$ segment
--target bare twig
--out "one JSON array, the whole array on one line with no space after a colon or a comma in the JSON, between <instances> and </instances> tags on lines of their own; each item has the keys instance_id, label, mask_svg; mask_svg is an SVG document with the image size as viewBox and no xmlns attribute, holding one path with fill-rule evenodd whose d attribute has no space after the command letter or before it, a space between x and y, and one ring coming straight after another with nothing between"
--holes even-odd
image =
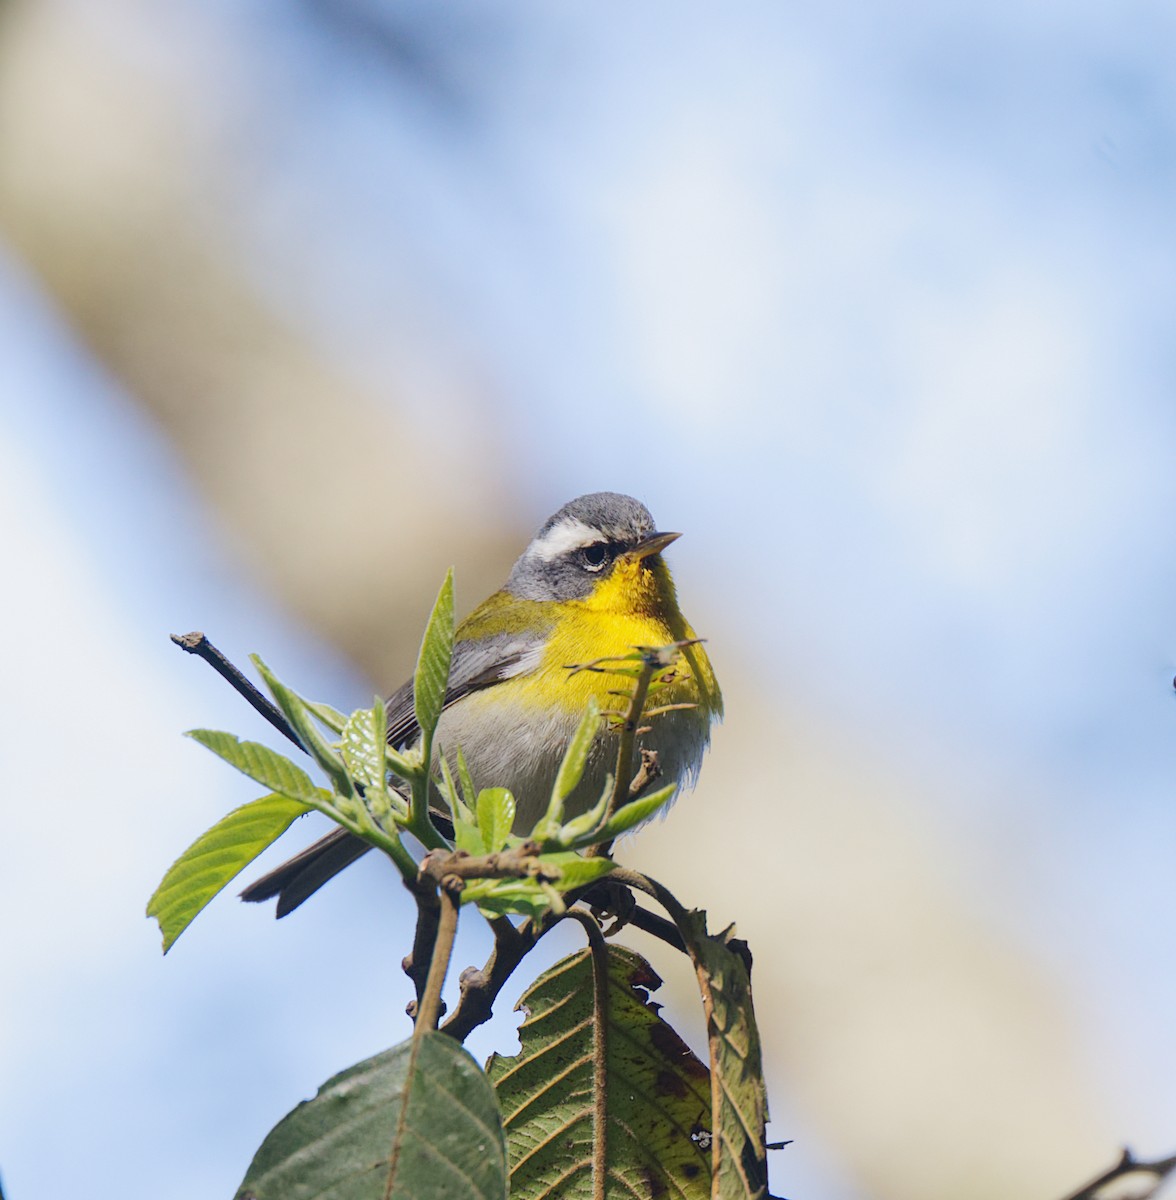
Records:
<instances>
[{"instance_id":1,"label":"bare twig","mask_svg":"<svg viewBox=\"0 0 1176 1200\"><path fill-rule=\"evenodd\" d=\"M614 790L604 819L610 818L622 804L630 798L630 786L634 778L634 751L637 731L654 671L658 669L658 663L646 659L635 683L627 714L624 720L618 745Z\"/></svg>"},{"instance_id":2,"label":"bare twig","mask_svg":"<svg viewBox=\"0 0 1176 1200\"><path fill-rule=\"evenodd\" d=\"M441 991L448 969L458 922L459 905L453 888L443 887L440 892L440 912L435 942L425 987L418 1006L414 1037L436 1028L441 1011Z\"/></svg>"},{"instance_id":3,"label":"bare twig","mask_svg":"<svg viewBox=\"0 0 1176 1200\"><path fill-rule=\"evenodd\" d=\"M404 971L414 983L416 999L408 1005L409 1016L416 1018L422 1001L433 958L441 911L441 905L436 888L431 881L420 879L412 886L405 880L405 885L413 895L417 905L417 920L412 951L402 962Z\"/></svg>"},{"instance_id":4,"label":"bare twig","mask_svg":"<svg viewBox=\"0 0 1176 1200\"><path fill-rule=\"evenodd\" d=\"M468 968L461 976L461 998L453 1014L440 1030L461 1042L479 1025L490 1019L497 996L519 963L551 926L528 920L516 929L508 918L500 917L490 922L495 938L495 946L484 968Z\"/></svg>"},{"instance_id":5,"label":"bare twig","mask_svg":"<svg viewBox=\"0 0 1176 1200\"><path fill-rule=\"evenodd\" d=\"M650 911L635 903L632 911L628 918L628 923L658 939L675 949L685 952L686 946L681 934L672 922Z\"/></svg>"},{"instance_id":6,"label":"bare twig","mask_svg":"<svg viewBox=\"0 0 1176 1200\"><path fill-rule=\"evenodd\" d=\"M662 775L658 751L642 747L639 751L641 761L641 765L630 784L629 791L629 800L636 799L647 790L649 786Z\"/></svg>"},{"instance_id":7,"label":"bare twig","mask_svg":"<svg viewBox=\"0 0 1176 1200\"><path fill-rule=\"evenodd\" d=\"M525 841L517 846L487 855L471 855L465 850L434 850L429 852L420 864L421 877L430 878L444 888L449 880L503 878L534 878L541 882L551 882L558 877L558 873L550 873L552 868L546 868L539 857L540 845L534 841Z\"/></svg>"},{"instance_id":8,"label":"bare twig","mask_svg":"<svg viewBox=\"0 0 1176 1200\"><path fill-rule=\"evenodd\" d=\"M202 632L195 631L182 635L170 635L171 641L187 652L196 655L208 663L262 716L281 733L300 749L304 749L300 740L279 709L259 691L253 683L207 639Z\"/></svg>"},{"instance_id":9,"label":"bare twig","mask_svg":"<svg viewBox=\"0 0 1176 1200\"><path fill-rule=\"evenodd\" d=\"M1144 1190L1134 1193L1129 1200L1147 1200L1152 1197L1166 1178L1176 1170L1176 1155L1150 1162L1144 1162L1135 1158L1129 1148L1124 1147L1118 1162L1108 1170L1068 1196L1063 1200L1097 1200L1099 1194L1106 1185L1135 1173L1143 1173L1153 1177L1143 1184Z\"/></svg>"}]
</instances>

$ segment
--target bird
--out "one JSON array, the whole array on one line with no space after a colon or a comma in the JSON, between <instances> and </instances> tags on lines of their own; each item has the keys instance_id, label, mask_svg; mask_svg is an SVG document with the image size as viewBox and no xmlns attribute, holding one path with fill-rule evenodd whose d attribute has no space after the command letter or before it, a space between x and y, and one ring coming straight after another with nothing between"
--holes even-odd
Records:
<instances>
[{"instance_id":1,"label":"bird","mask_svg":"<svg viewBox=\"0 0 1176 1200\"><path fill-rule=\"evenodd\" d=\"M639 747L657 752L662 778L689 787L697 778L713 722L722 716L722 696L707 654L678 606L675 585L661 552L681 534L658 531L649 510L632 496L599 491L572 499L546 520L515 563L504 586L476 607L458 626L443 710L434 738L434 752L452 765L459 746L476 786L508 787L516 800L515 834L527 834L544 813L565 750L593 696L603 712L617 707L616 689L626 682L606 669L576 670L572 668L630 654L634 648L686 642L671 679L638 736ZM245 888L240 898L253 903L278 897L276 916L285 916L372 847L341 827ZM595 804L616 764L616 726L603 719L579 785L566 802L565 818L586 812ZM399 750L419 741L410 680L387 699L387 741Z\"/></svg>"}]
</instances>

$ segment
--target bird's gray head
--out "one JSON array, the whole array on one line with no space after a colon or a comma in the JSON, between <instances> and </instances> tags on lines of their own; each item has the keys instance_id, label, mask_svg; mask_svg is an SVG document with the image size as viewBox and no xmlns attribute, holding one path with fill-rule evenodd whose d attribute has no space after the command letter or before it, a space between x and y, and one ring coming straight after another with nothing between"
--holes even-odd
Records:
<instances>
[{"instance_id":1,"label":"bird's gray head","mask_svg":"<svg viewBox=\"0 0 1176 1200\"><path fill-rule=\"evenodd\" d=\"M580 496L566 504L547 520L514 566L506 586L513 595L526 600L566 600L587 597L601 578L609 574L618 558L625 554L647 557L657 553L679 535L657 533L651 513L640 502L628 496L607 491Z\"/></svg>"}]
</instances>

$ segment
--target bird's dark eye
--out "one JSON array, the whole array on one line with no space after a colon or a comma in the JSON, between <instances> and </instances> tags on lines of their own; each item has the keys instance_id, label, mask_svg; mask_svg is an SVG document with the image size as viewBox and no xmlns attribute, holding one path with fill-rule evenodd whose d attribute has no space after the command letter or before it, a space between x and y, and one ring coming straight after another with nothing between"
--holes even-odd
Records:
<instances>
[{"instance_id":1,"label":"bird's dark eye","mask_svg":"<svg viewBox=\"0 0 1176 1200\"><path fill-rule=\"evenodd\" d=\"M606 542L596 542L582 548L579 553L582 566L591 571L599 571L608 560L610 556L609 548Z\"/></svg>"}]
</instances>

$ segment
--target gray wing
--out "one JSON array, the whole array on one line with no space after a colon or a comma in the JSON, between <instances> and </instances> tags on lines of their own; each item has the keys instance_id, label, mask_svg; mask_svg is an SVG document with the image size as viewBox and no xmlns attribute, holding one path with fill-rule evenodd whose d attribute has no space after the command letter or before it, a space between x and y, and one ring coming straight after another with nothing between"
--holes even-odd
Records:
<instances>
[{"instance_id":1,"label":"gray wing","mask_svg":"<svg viewBox=\"0 0 1176 1200\"><path fill-rule=\"evenodd\" d=\"M530 672L538 666L545 640L543 635L501 634L471 642L458 642L455 647L443 708L449 707L474 691L483 690L507 679ZM411 679L387 699L388 743L398 749L411 745L421 735L413 705L413 685Z\"/></svg>"},{"instance_id":2,"label":"gray wing","mask_svg":"<svg viewBox=\"0 0 1176 1200\"><path fill-rule=\"evenodd\" d=\"M239 895L248 902L260 902L277 896L276 916L282 917L294 910L329 880L371 848L370 844L338 827L305 850L249 885ZM543 635L498 635L471 643L459 642L455 648L443 707L448 707L471 693L535 669L542 655ZM413 706L413 689L411 680L395 692L387 702L389 743L398 749L413 743L420 735Z\"/></svg>"}]
</instances>

